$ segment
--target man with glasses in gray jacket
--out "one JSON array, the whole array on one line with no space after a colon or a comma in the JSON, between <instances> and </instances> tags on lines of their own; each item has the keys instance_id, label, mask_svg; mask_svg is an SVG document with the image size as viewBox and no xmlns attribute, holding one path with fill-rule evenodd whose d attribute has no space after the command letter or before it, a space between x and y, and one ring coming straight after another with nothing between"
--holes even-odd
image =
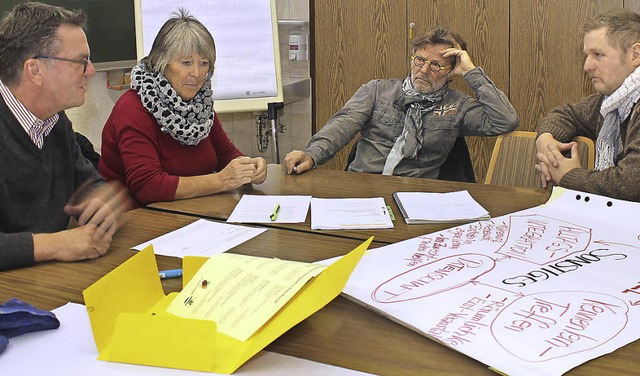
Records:
<instances>
[{"instance_id":1,"label":"man with glasses in gray jacket","mask_svg":"<svg viewBox=\"0 0 640 376\"><path fill-rule=\"evenodd\" d=\"M287 154L284 160L287 173L301 173L326 162L360 133L355 156L348 167L348 171L438 179L441 167L452 149L457 138L463 136L494 136L509 132L517 128L519 121L514 109L507 98L484 73L482 69L474 65L466 50L466 43L458 33L445 27L436 27L412 43L411 72L405 79L387 79L373 80L362 86L340 111L336 113L320 131L311 138L304 151L294 150ZM449 87L449 82L457 75L461 75L475 94L476 99Z\"/></svg>"}]
</instances>

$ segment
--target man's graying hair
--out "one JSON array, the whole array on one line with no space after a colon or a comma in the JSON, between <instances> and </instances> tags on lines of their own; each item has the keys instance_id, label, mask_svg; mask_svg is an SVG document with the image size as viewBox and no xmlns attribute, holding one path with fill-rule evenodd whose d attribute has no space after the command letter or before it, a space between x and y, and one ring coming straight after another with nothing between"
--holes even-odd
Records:
<instances>
[{"instance_id":1,"label":"man's graying hair","mask_svg":"<svg viewBox=\"0 0 640 376\"><path fill-rule=\"evenodd\" d=\"M61 7L53 6L36 2L28 2L17 5L0 20L0 80L6 85L19 85L23 66L25 61L37 55L56 55L60 49L60 44L56 34L61 25L69 25L85 28L86 15L80 10L67 10Z\"/></svg>"},{"instance_id":2,"label":"man's graying hair","mask_svg":"<svg viewBox=\"0 0 640 376\"><path fill-rule=\"evenodd\" d=\"M591 19L585 22L582 28L583 34L606 27L607 31L606 35L610 44L621 49L625 53L635 43L640 42L640 15L629 10L623 9L616 9L603 12Z\"/></svg>"},{"instance_id":3,"label":"man's graying hair","mask_svg":"<svg viewBox=\"0 0 640 376\"><path fill-rule=\"evenodd\" d=\"M411 45L412 55L419 49L427 45L440 44L450 45L452 47L459 45L461 50L467 50L467 45L463 38L455 31L447 27L435 27L427 32L419 38L414 40Z\"/></svg>"},{"instance_id":4,"label":"man's graying hair","mask_svg":"<svg viewBox=\"0 0 640 376\"><path fill-rule=\"evenodd\" d=\"M208 75L212 76L216 55L215 43L212 36L205 26L193 16L189 15L187 10L180 8L174 15L174 16L164 23L154 40L150 53L141 61L152 68L164 74L164 70L171 60L180 57L189 56L195 52L209 59L210 63Z\"/></svg>"}]
</instances>

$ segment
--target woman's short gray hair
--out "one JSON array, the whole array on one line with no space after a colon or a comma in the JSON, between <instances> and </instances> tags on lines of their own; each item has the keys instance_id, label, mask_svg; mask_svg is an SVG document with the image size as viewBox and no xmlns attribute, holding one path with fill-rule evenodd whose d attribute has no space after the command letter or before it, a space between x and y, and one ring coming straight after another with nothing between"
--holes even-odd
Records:
<instances>
[{"instance_id":1,"label":"woman's short gray hair","mask_svg":"<svg viewBox=\"0 0 640 376\"><path fill-rule=\"evenodd\" d=\"M144 62L153 69L163 73L170 61L178 57L189 56L195 52L210 60L210 65L208 75L211 76L213 72L216 55L215 43L211 34L203 24L194 17L190 15L187 10L180 8L170 19L163 24L154 41L149 55L142 60Z\"/></svg>"}]
</instances>

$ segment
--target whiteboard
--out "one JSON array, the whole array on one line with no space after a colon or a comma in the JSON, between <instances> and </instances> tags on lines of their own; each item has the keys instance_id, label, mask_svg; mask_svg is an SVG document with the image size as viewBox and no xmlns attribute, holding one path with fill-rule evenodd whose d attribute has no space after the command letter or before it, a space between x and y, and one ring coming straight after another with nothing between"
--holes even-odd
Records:
<instances>
[{"instance_id":1,"label":"whiteboard","mask_svg":"<svg viewBox=\"0 0 640 376\"><path fill-rule=\"evenodd\" d=\"M266 111L269 102L283 102L283 97L276 9L275 0L135 0L134 6L136 30L136 48L138 61L149 54L154 39L162 25L180 8L184 8L206 26L214 38L216 46L216 60L212 83L214 95L214 108L218 113L239 112Z\"/></svg>"}]
</instances>

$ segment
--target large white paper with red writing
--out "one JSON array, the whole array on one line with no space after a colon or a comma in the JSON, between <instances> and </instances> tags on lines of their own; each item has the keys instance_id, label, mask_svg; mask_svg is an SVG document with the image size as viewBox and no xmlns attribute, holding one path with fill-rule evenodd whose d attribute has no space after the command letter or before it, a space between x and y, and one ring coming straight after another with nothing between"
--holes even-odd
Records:
<instances>
[{"instance_id":1,"label":"large white paper with red writing","mask_svg":"<svg viewBox=\"0 0 640 376\"><path fill-rule=\"evenodd\" d=\"M422 236L369 251L352 274L344 293L370 308L443 344L472 357L504 373L515 375L559 375L589 360L608 353L640 338L640 226L638 222L639 204L556 187L548 204L486 221L481 221Z\"/></svg>"}]
</instances>

